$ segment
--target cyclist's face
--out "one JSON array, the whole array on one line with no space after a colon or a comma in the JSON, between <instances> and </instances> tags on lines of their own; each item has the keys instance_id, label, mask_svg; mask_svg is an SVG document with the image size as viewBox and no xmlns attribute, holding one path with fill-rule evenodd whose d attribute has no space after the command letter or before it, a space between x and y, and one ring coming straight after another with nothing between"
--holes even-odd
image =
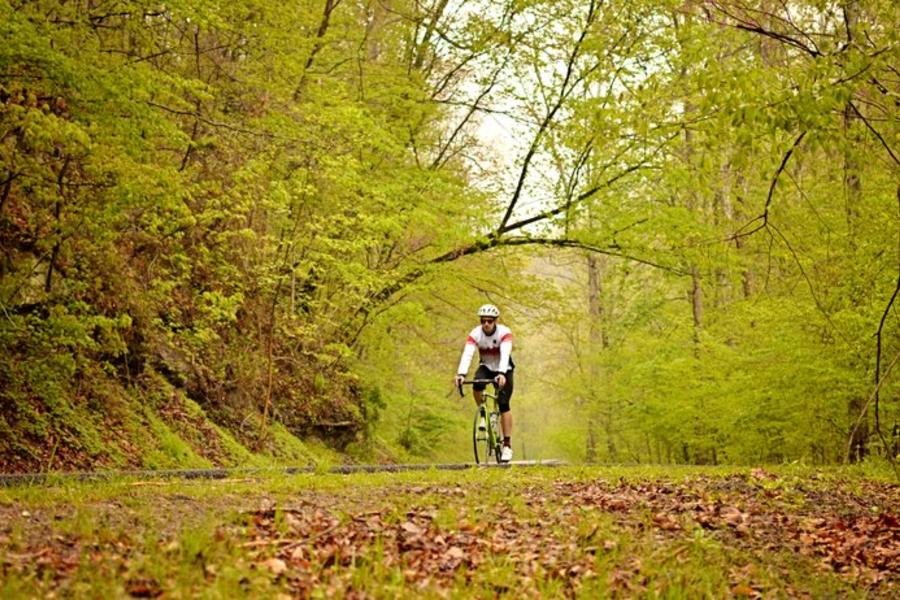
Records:
<instances>
[{"instance_id":1,"label":"cyclist's face","mask_svg":"<svg viewBox=\"0 0 900 600\"><path fill-rule=\"evenodd\" d=\"M481 326L483 331L487 334L492 334L495 328L495 324L496 320L492 318L485 317L481 319Z\"/></svg>"}]
</instances>

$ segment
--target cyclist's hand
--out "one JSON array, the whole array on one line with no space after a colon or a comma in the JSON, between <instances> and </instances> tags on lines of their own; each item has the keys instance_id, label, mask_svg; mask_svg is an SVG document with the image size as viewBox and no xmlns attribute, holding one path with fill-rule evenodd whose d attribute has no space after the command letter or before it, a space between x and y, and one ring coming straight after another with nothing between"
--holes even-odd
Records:
<instances>
[{"instance_id":1,"label":"cyclist's hand","mask_svg":"<svg viewBox=\"0 0 900 600\"><path fill-rule=\"evenodd\" d=\"M465 379L465 377L466 376L457 374L454 378L454 385L457 387L461 387L461 386Z\"/></svg>"},{"instance_id":2,"label":"cyclist's hand","mask_svg":"<svg viewBox=\"0 0 900 600\"><path fill-rule=\"evenodd\" d=\"M505 375L501 374L499 374L495 379L496 382L499 388L501 388L505 387L506 383L506 379Z\"/></svg>"}]
</instances>

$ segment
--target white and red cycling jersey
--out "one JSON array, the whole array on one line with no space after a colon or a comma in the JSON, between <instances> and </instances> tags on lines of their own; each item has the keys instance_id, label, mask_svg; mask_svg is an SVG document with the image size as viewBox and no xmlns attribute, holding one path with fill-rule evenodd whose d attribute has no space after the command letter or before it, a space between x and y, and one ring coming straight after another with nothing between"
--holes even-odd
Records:
<instances>
[{"instance_id":1,"label":"white and red cycling jersey","mask_svg":"<svg viewBox=\"0 0 900 600\"><path fill-rule=\"evenodd\" d=\"M467 373L476 348L480 351L480 362L493 371L505 374L513 365L511 358L512 342L512 334L510 329L499 323L495 325L493 333L489 335L484 332L481 326L475 327L469 334L462 354L457 373L463 375Z\"/></svg>"}]
</instances>

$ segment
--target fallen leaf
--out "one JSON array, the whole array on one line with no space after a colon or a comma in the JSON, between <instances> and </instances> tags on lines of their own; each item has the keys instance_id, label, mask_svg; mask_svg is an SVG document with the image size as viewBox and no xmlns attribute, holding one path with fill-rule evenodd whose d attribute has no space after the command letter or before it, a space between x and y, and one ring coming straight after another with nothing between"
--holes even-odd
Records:
<instances>
[{"instance_id":1,"label":"fallen leaf","mask_svg":"<svg viewBox=\"0 0 900 600\"><path fill-rule=\"evenodd\" d=\"M721 513L726 523L731 526L735 527L744 522L747 516L741 511L735 507L728 506L722 509Z\"/></svg>"},{"instance_id":2,"label":"fallen leaf","mask_svg":"<svg viewBox=\"0 0 900 600\"><path fill-rule=\"evenodd\" d=\"M159 596L163 593L160 585L154 578L142 578L129 580L126 585L126 591L130 596L140 598L154 598Z\"/></svg>"},{"instance_id":3,"label":"fallen leaf","mask_svg":"<svg viewBox=\"0 0 900 600\"><path fill-rule=\"evenodd\" d=\"M731 588L731 593L736 596L752 596L756 595L756 591L752 588L746 585L737 585Z\"/></svg>"},{"instance_id":4,"label":"fallen leaf","mask_svg":"<svg viewBox=\"0 0 900 600\"><path fill-rule=\"evenodd\" d=\"M290 529L295 532L299 531L303 529L305 524L302 520L292 513L288 511L285 515L285 522Z\"/></svg>"},{"instance_id":5,"label":"fallen leaf","mask_svg":"<svg viewBox=\"0 0 900 600\"><path fill-rule=\"evenodd\" d=\"M672 531L681 529L681 526L675 518L665 513L657 513L653 518L654 523L661 529Z\"/></svg>"},{"instance_id":6,"label":"fallen leaf","mask_svg":"<svg viewBox=\"0 0 900 600\"><path fill-rule=\"evenodd\" d=\"M414 523L408 521L401 524L401 528L406 532L412 535L417 535L422 533L422 529Z\"/></svg>"},{"instance_id":7,"label":"fallen leaf","mask_svg":"<svg viewBox=\"0 0 900 600\"><path fill-rule=\"evenodd\" d=\"M751 470L751 476L756 479L773 480L777 479L777 476L761 468L755 468Z\"/></svg>"},{"instance_id":8,"label":"fallen leaf","mask_svg":"<svg viewBox=\"0 0 900 600\"><path fill-rule=\"evenodd\" d=\"M281 559L275 557L268 559L262 563L264 567L273 574L277 576L283 574L287 569L287 564Z\"/></svg>"}]
</instances>

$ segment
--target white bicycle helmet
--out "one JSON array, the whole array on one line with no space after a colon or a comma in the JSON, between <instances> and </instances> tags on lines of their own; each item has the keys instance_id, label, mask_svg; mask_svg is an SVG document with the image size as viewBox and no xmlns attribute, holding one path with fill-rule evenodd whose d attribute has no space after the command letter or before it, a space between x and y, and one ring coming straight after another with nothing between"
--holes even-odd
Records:
<instances>
[{"instance_id":1,"label":"white bicycle helmet","mask_svg":"<svg viewBox=\"0 0 900 600\"><path fill-rule=\"evenodd\" d=\"M500 312L498 308L492 304L485 304L479 308L478 312L478 316L480 317L499 318Z\"/></svg>"}]
</instances>

